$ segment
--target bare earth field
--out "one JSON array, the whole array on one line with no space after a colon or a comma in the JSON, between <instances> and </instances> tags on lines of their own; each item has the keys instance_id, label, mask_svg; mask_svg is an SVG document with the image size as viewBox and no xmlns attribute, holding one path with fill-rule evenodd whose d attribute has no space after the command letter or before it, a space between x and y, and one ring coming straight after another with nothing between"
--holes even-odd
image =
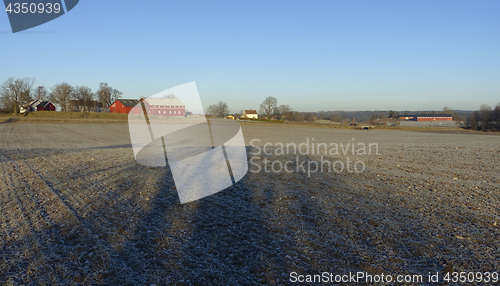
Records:
<instances>
[{"instance_id":1,"label":"bare earth field","mask_svg":"<svg viewBox=\"0 0 500 286\"><path fill-rule=\"evenodd\" d=\"M181 205L169 169L144 167L134 162L127 123L19 123L0 123L0 284L5 285L62 285L71 284L94 285L283 285L290 284L290 272L312 276L326 271L338 276L359 271L375 275L423 275L425 281L412 283L394 283L390 285L428 285L427 274L439 272L441 282L446 271L500 272L500 136L492 136L383 130L370 131L247 124L242 126L250 161L248 174L233 186L207 198ZM365 167L363 173L307 169L323 159L331 161L362 161ZM300 154L280 154L280 144L312 142L326 143L330 149ZM353 143L378 144L378 153L362 154L347 149L332 153L332 143ZM290 172L276 169L287 162ZM256 155L266 142L266 153Z\"/></svg>"}]
</instances>

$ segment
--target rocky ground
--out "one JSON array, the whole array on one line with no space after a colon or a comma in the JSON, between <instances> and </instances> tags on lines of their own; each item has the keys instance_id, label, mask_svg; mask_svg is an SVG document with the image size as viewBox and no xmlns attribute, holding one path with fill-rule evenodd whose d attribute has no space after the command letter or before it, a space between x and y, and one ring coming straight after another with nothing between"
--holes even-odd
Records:
<instances>
[{"instance_id":1,"label":"rocky ground","mask_svg":"<svg viewBox=\"0 0 500 286\"><path fill-rule=\"evenodd\" d=\"M250 165L248 174L233 186L212 196L181 206L169 169L145 167L135 163L126 124L32 123L2 123L0 127L0 282L6 285L37 284L130 285L227 285L290 284L290 273L312 275L327 272L337 275L360 271L375 275L422 275L427 279L428 272L439 273L441 280L448 271L500 272L500 136L490 136L379 130L365 131L285 126L243 125ZM334 170L314 170L314 162L363 161L364 171L360 173ZM306 152L304 144L295 155L290 149L282 155L281 144L312 142L325 143L329 148ZM332 144L356 143L355 152L332 152ZM358 154L360 144L378 143L378 153ZM396 285L428 285L424 282L391 284ZM288 162L288 172L281 168Z\"/></svg>"}]
</instances>

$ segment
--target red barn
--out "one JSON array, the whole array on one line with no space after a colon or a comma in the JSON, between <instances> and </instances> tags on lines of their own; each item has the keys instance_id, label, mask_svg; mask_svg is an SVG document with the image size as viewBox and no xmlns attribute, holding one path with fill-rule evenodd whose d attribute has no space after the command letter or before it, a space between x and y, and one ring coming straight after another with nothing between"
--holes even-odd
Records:
<instances>
[{"instance_id":1,"label":"red barn","mask_svg":"<svg viewBox=\"0 0 500 286\"><path fill-rule=\"evenodd\" d=\"M53 104L49 101L41 101L37 106L37 111L55 111L56 109L55 105Z\"/></svg>"},{"instance_id":2,"label":"red barn","mask_svg":"<svg viewBox=\"0 0 500 286\"><path fill-rule=\"evenodd\" d=\"M452 121L453 119L452 115L450 114L417 114L413 120L418 121Z\"/></svg>"},{"instance_id":3,"label":"red barn","mask_svg":"<svg viewBox=\"0 0 500 286\"><path fill-rule=\"evenodd\" d=\"M148 98L144 100L144 104L149 115L153 115L170 116L180 116L185 117L186 109L186 105L182 103L179 99L175 98Z\"/></svg>"},{"instance_id":4,"label":"red barn","mask_svg":"<svg viewBox=\"0 0 500 286\"><path fill-rule=\"evenodd\" d=\"M125 99L117 99L109 108L111 113L129 113L131 109L141 102L139 100Z\"/></svg>"}]
</instances>

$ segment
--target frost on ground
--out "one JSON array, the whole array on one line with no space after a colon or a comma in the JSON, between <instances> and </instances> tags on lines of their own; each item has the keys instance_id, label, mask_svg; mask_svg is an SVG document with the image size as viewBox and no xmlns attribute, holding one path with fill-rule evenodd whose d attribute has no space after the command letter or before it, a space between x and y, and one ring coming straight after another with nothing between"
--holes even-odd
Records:
<instances>
[{"instance_id":1,"label":"frost on ground","mask_svg":"<svg viewBox=\"0 0 500 286\"><path fill-rule=\"evenodd\" d=\"M323 159L332 161L361 160L367 165L363 173L335 172L255 172L258 166L250 165L248 174L233 186L214 195L183 205L179 203L173 180L168 169L144 167L134 161L126 124L58 124L0 123L0 282L7 284L62 284L163 285L167 284L222 285L289 284L290 272L302 274L319 274L324 271L340 274L356 271L365 271L372 274L421 274L452 269L456 271L500 271L500 136L476 136L396 131L363 131L280 126L242 126L250 158L257 157L253 162L299 160L307 162L320 161L322 154L275 154L281 143L304 143L308 139L318 143L378 143L379 153L370 155L326 154ZM259 152L267 142L267 154L251 155Z\"/></svg>"}]
</instances>

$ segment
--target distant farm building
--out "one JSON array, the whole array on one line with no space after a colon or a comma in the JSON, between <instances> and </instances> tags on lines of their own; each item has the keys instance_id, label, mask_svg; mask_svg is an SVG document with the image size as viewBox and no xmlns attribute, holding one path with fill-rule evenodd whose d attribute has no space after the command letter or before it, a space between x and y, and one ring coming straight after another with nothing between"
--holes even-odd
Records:
<instances>
[{"instance_id":1,"label":"distant farm building","mask_svg":"<svg viewBox=\"0 0 500 286\"><path fill-rule=\"evenodd\" d=\"M35 100L30 102L26 105L21 107L20 109L20 113L32 112L37 111L55 111L56 109L55 105L49 101Z\"/></svg>"},{"instance_id":2,"label":"distant farm building","mask_svg":"<svg viewBox=\"0 0 500 286\"><path fill-rule=\"evenodd\" d=\"M53 104L49 101L41 101L37 106L37 111L55 111L56 109L54 104Z\"/></svg>"},{"instance_id":3,"label":"distant farm building","mask_svg":"<svg viewBox=\"0 0 500 286\"><path fill-rule=\"evenodd\" d=\"M256 110L251 110L252 109L248 110L244 110L242 116L244 118L252 119L256 119L258 118L258 114Z\"/></svg>"},{"instance_id":4,"label":"distant farm building","mask_svg":"<svg viewBox=\"0 0 500 286\"><path fill-rule=\"evenodd\" d=\"M139 100L127 99L117 99L109 108L110 112L113 113L129 113L131 109L141 102Z\"/></svg>"},{"instance_id":5,"label":"distant farm building","mask_svg":"<svg viewBox=\"0 0 500 286\"><path fill-rule=\"evenodd\" d=\"M412 115L398 115L398 119L403 120L413 120L414 116Z\"/></svg>"},{"instance_id":6,"label":"distant farm building","mask_svg":"<svg viewBox=\"0 0 500 286\"><path fill-rule=\"evenodd\" d=\"M186 109L186 105L182 103L179 99L175 98L148 98L143 101L146 109L150 115L174 116L180 116L185 117Z\"/></svg>"},{"instance_id":7,"label":"distant farm building","mask_svg":"<svg viewBox=\"0 0 500 286\"><path fill-rule=\"evenodd\" d=\"M36 100L34 100L28 103L28 104L27 108L25 107L22 108L24 109L28 109L26 110L30 112L37 111L38 111L38 107L42 102L42 100L40 99ZM23 111L20 112L23 113Z\"/></svg>"},{"instance_id":8,"label":"distant farm building","mask_svg":"<svg viewBox=\"0 0 500 286\"><path fill-rule=\"evenodd\" d=\"M453 119L452 115L450 114L417 114L413 120L416 121L452 121Z\"/></svg>"},{"instance_id":9,"label":"distant farm building","mask_svg":"<svg viewBox=\"0 0 500 286\"><path fill-rule=\"evenodd\" d=\"M416 115L399 115L398 118L402 120L423 121L452 121L453 119L452 115L450 114L418 114Z\"/></svg>"}]
</instances>

